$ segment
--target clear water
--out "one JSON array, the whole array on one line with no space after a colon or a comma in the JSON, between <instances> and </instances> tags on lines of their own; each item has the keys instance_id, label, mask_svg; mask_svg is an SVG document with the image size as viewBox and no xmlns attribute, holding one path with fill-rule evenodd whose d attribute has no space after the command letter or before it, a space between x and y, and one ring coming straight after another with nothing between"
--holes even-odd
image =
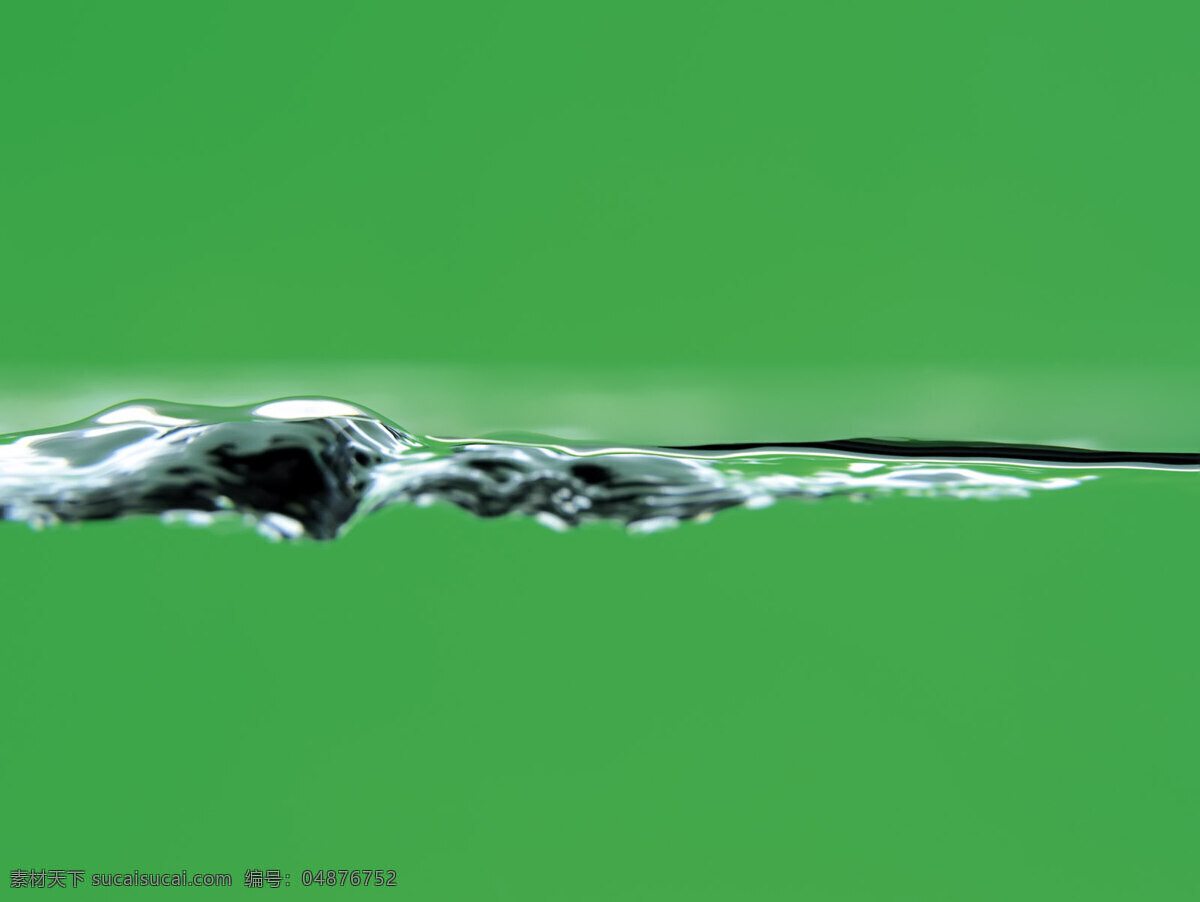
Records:
<instances>
[{"instance_id":1,"label":"clear water","mask_svg":"<svg viewBox=\"0 0 1200 902\"><path fill-rule=\"evenodd\" d=\"M1076 488L1119 470L1200 471L1199 454L1120 452L980 442L946 443L861 439L776 445L628 446L513 435L450 439L416 434L364 407L332 398L287 398L239 407L211 407L156 401L130 401L69 425L0 436L0 515L39 528L52 524L147 514L201 526L230 521L248 524L270 539L335 539L366 514L391 505L449 503L483 517L524 514L557 531L604 519L622 524L631 532L655 532L688 520L704 522L725 508L766 508L781 499L815 501L839 497L857 501L887 496L981 500L1024 498L1036 493Z\"/></svg>"}]
</instances>

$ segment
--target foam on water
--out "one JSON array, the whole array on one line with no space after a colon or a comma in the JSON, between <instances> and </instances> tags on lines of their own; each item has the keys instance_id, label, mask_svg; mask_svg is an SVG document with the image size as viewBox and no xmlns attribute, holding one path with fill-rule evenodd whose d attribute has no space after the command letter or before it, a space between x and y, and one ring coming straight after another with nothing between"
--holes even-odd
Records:
<instances>
[{"instance_id":1,"label":"foam on water","mask_svg":"<svg viewBox=\"0 0 1200 902\"><path fill-rule=\"evenodd\" d=\"M972 499L1016 498L1079 486L1108 467L1200 470L1200 455L1094 451L1042 446L891 441L859 439L805 443L714 445L672 448L489 439L441 439L413 434L370 410L333 398L287 398L241 407L211 407L142 400L122 404L66 426L0 436L0 517L40 528L55 523L147 514L203 526L221 519L244 519L272 539L334 539L364 514L392 504L449 502L484 518L522 513L557 531L598 520L618 521L632 532L654 532L688 520L704 521L723 508L763 508L782 498L818 500L842 495L856 501L886 495Z\"/></svg>"}]
</instances>

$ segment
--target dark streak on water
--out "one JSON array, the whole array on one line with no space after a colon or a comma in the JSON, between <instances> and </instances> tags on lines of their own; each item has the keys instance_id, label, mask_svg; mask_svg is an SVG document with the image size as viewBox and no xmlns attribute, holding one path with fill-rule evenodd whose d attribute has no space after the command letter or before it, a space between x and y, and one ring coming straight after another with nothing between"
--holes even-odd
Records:
<instances>
[{"instance_id":1,"label":"dark streak on water","mask_svg":"<svg viewBox=\"0 0 1200 902\"><path fill-rule=\"evenodd\" d=\"M975 460L979 459L1020 461L1073 463L1082 465L1111 464L1145 465L1170 468L1200 467L1200 453L1107 451L1043 445L987 442L957 442L953 443L911 440L860 439L800 443L786 442L765 445L756 443L710 444L686 446L665 446L673 450L698 452L746 451L765 447L806 451L825 450L857 455L905 458Z\"/></svg>"}]
</instances>

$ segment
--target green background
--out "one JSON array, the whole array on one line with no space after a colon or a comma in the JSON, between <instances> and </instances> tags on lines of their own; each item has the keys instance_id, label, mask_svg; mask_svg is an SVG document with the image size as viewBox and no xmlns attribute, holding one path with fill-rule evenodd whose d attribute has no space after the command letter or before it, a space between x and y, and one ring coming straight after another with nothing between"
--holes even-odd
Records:
<instances>
[{"instance_id":1,"label":"green background","mask_svg":"<svg viewBox=\"0 0 1200 902\"><path fill-rule=\"evenodd\" d=\"M421 433L522 429L646 441L836 438L856 434L1080 443L1179 450L1199 448L1195 216L1200 198L1196 15L1192 4L376 4L208 3L7 4L0 13L0 429L42 427L133 396L228 404L299 392L351 396ZM603 526L557 536L526 520L480 521L452 509L386 511L334 544L269 545L257 537L128 521L34 533L14 524L0 530L5 740L0 770L0 868L240 871L308 868L395 867L400 889L353 890L430 900L757 900L1194 899L1200 882L1200 746L1194 558L1197 484L1188 474L1133 473L1021 502L785 505L640 539Z\"/></svg>"}]
</instances>

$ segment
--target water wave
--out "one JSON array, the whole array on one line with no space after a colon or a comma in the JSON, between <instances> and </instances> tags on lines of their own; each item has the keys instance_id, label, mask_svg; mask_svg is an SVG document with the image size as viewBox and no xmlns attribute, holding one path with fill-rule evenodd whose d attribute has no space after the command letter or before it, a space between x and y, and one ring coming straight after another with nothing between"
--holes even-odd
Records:
<instances>
[{"instance_id":1,"label":"water wave","mask_svg":"<svg viewBox=\"0 0 1200 902\"><path fill-rule=\"evenodd\" d=\"M361 406L330 398L289 398L241 407L211 407L156 401L131 401L66 426L0 436L0 517L35 526L146 514L198 524L239 517L272 539L334 539L366 513L391 505L448 502L484 518L523 513L558 531L599 520L617 521L633 532L652 532L734 507L760 508L785 498L815 501L841 495L856 500L888 495L974 499L1010 498L1079 486L1109 467L1200 470L1200 454L1162 454L983 443L944 443L853 439L805 443L704 445L687 447L626 447L587 443L420 436Z\"/></svg>"}]
</instances>

